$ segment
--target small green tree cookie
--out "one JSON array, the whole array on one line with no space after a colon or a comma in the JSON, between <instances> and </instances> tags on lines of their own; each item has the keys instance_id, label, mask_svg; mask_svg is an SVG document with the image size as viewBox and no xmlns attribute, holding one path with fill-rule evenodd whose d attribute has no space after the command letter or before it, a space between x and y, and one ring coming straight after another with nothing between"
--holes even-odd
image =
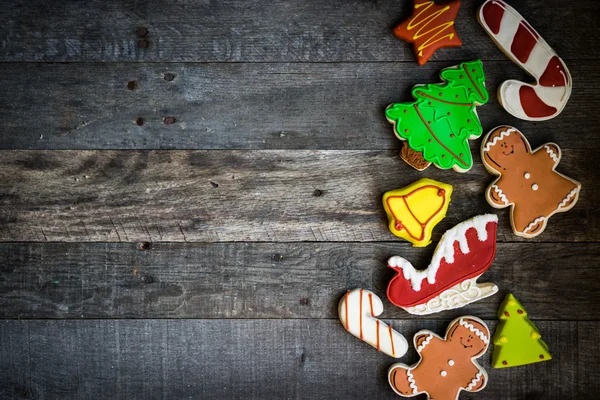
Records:
<instances>
[{"instance_id":1,"label":"small green tree cookie","mask_svg":"<svg viewBox=\"0 0 600 400\"><path fill-rule=\"evenodd\" d=\"M473 163L468 141L480 137L483 131L475 107L487 103L488 99L482 62L477 60L442 70L440 75L444 83L421 85L414 86L412 94L416 101L411 103L392 103L386 110L386 116L389 122L394 124L394 131L398 138L406 141L413 152L421 153L425 163L433 163L441 169L453 169L459 172L466 172L472 167ZM402 157L410 164L408 157ZM425 168L414 166L420 170ZM411 154L413 161L416 156Z\"/></svg>"},{"instance_id":2,"label":"small green tree cookie","mask_svg":"<svg viewBox=\"0 0 600 400\"><path fill-rule=\"evenodd\" d=\"M501 321L495 333L493 340L494 347L492 359L492 366L495 368L505 368L523 365L550 360L552 357L545 342L541 339L541 335L537 328L527 317L527 312L512 294L508 294L501 305L498 314L498 316Z\"/></svg>"}]
</instances>

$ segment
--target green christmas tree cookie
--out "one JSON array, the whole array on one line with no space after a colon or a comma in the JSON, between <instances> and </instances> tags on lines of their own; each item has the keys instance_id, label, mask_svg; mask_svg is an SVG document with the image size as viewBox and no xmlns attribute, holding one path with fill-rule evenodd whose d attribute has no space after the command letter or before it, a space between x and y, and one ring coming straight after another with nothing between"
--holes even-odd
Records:
<instances>
[{"instance_id":1,"label":"green christmas tree cookie","mask_svg":"<svg viewBox=\"0 0 600 400\"><path fill-rule=\"evenodd\" d=\"M508 294L501 305L498 314L500 320L500 324L496 330L493 340L494 347L492 359L492 366L495 368L505 368L523 365L550 360L552 357L545 342L541 339L541 335L534 324L527 317L527 312L512 294Z\"/></svg>"},{"instance_id":2,"label":"green christmas tree cookie","mask_svg":"<svg viewBox=\"0 0 600 400\"><path fill-rule=\"evenodd\" d=\"M442 70L441 76L445 83L416 85L412 90L412 94L416 101L411 103L392 103L386 110L386 116L389 122L394 124L394 131L399 139L407 141L409 148L404 148L400 157L419 170L423 170L431 163L442 169L453 169L459 172L467 172L472 166L473 162L468 140L480 137L483 131L475 107L487 103L489 97L486 89L482 61L463 62L460 65Z\"/></svg>"}]
</instances>

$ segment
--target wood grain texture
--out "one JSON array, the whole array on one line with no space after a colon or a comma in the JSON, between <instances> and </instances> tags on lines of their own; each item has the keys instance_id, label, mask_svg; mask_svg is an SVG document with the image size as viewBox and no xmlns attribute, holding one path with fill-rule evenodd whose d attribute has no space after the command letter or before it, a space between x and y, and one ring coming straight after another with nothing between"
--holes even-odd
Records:
<instances>
[{"instance_id":1,"label":"wood grain texture","mask_svg":"<svg viewBox=\"0 0 600 400\"><path fill-rule=\"evenodd\" d=\"M282 243L154 244L150 245L126 244L0 243L0 318L331 318L337 318L337 304L347 289L363 288L372 290L384 300L384 318L416 318L388 302L385 292L394 272L386 266L387 258L400 254L418 267L426 267L434 248L416 249L405 243ZM534 319L555 320L599 320L600 294L597 289L600 273L597 257L597 244L556 244L511 243L499 245L494 263L480 280L498 284L500 294L466 306L461 312L493 320L506 291L515 293ZM451 318L455 311L429 315L429 319Z\"/></svg>"},{"instance_id":2,"label":"wood grain texture","mask_svg":"<svg viewBox=\"0 0 600 400\"><path fill-rule=\"evenodd\" d=\"M199 1L183 0L177 2L121 0L95 0L87 2L83 8L74 0L49 3L43 0L6 2L3 12L5 22L0 27L0 61L130 61L275 62L370 61L415 61L411 46L394 37L391 28L411 14L411 1L334 0L325 2L317 0L276 0L272 1L248 0ZM517 0L510 2L564 59L598 59L599 43L590 31L600 19L599 2L582 0L562 1L532 0ZM456 28L464 44L461 48L440 50L433 56L433 60L462 60L477 57L488 59L505 59L474 18L481 1L464 0L456 20ZM135 31L140 26L148 28L148 48L139 48Z\"/></svg>"},{"instance_id":3,"label":"wood grain texture","mask_svg":"<svg viewBox=\"0 0 600 400\"><path fill-rule=\"evenodd\" d=\"M465 400L576 400L600 398L600 333L598 248L600 214L594 196L599 190L597 165L600 88L598 26L600 1L509 0L568 64L575 85L565 112L548 123L515 120L500 107L493 93L504 79L531 80L496 47L476 21L475 13L482 0L463 0L456 25L464 46L438 51L427 65L418 68L410 45L392 36L391 29L411 12L411 1L320 0L154 0L26 1L0 1L0 91L0 241L0 399L351 399L398 398L387 386L386 371L394 361L346 333L337 319L337 303L347 288L365 287L384 298L384 319L409 339L421 327L443 333L448 321L466 312L488 319L493 331L497 324L495 314L505 292L514 292L527 308L555 359L515 369L489 370L490 383L484 392L460 397ZM491 101L477 110L485 130L508 123L524 132L534 147L553 140L564 149L559 170L584 184L575 209L553 217L544 233L533 241L515 237L510 229L507 210L494 210L484 201L483 190L493 179L479 162L479 139L472 143L476 165L467 175L431 168L419 174L397 158L401 146L382 112L389 103L408 101L414 84L437 82L440 69L474 58L483 59ZM394 272L384 266L389 255L402 255L421 268L428 264L435 246L417 249L389 234L380 196L425 176L452 184L455 189L447 217L435 228L434 241L455 224L482 212L496 212L500 219L497 259L481 280L496 282L501 293L461 309L416 319L385 300L385 288ZM137 27L147 27L146 48L138 46ZM401 362L417 361L412 347ZM489 368L491 349L482 363Z\"/></svg>"},{"instance_id":4,"label":"wood grain texture","mask_svg":"<svg viewBox=\"0 0 600 400\"><path fill-rule=\"evenodd\" d=\"M297 399L397 398L386 382L386 371L394 360L346 333L338 320L145 320L139 321L83 320L79 321L0 321L0 342L14 349L24 349L20 358L10 360L0 350L0 397L8 399L18 398L55 399L165 399L169 398L276 399L290 398ZM499 370L490 368L491 350L480 359L489 374L489 383L484 391L468 395L468 399L505 400L561 400L595 398L599 389L600 375L597 368L589 368L600 361L598 352L590 352L588 335L598 341L599 322L537 321L537 325L553 356L553 360L525 367ZM393 320L392 326L410 338L420 329L425 328L443 334L448 321L409 321ZM412 348L402 360L411 363L418 359ZM496 321L488 321L491 329L495 329ZM592 364L580 364L580 356Z\"/></svg>"},{"instance_id":5,"label":"wood grain texture","mask_svg":"<svg viewBox=\"0 0 600 400\"><path fill-rule=\"evenodd\" d=\"M383 192L410 184L423 176L400 160L395 152L386 151L32 151L8 151L0 154L0 241L128 241L177 241L200 242L251 241L378 241L394 238L387 228L387 219L381 203ZM598 210L594 197L585 194L600 191L595 172L595 150L564 150L559 170L583 183L584 192L575 208L552 217L545 232L533 241L560 242L598 241L600 234L597 224ZM435 230L435 238L459 222L481 213L498 212L500 216L498 241L525 241L514 236L510 227L508 209L496 210L488 206L482 193L493 177L486 172L475 154L475 166L469 173L463 174L431 168L426 176L454 185L455 189L448 215Z\"/></svg>"},{"instance_id":6,"label":"wood grain texture","mask_svg":"<svg viewBox=\"0 0 600 400\"><path fill-rule=\"evenodd\" d=\"M285 64L259 63L237 64L160 63L38 64L0 63L0 90L11 95L0 97L0 120L4 121L0 135L0 149L342 149L400 149L401 145L383 113L389 103L411 101L410 89L416 84L439 82L439 71L456 63L430 62L422 67L409 63ZM525 133L532 143L552 140L567 148L600 148L597 132L600 121L595 105L600 101L600 72L595 61L580 60L569 63L575 88L566 109L549 124L521 121L511 116L499 105L495 95L498 86L508 78L530 80L513 62L504 61L483 61L491 100L477 110L486 131L500 125L514 125ZM175 124L165 125L164 117L175 117ZM137 81L135 91L127 88L129 81ZM173 81L164 80L165 73L175 74ZM136 125L138 117L143 119L143 126Z\"/></svg>"}]
</instances>

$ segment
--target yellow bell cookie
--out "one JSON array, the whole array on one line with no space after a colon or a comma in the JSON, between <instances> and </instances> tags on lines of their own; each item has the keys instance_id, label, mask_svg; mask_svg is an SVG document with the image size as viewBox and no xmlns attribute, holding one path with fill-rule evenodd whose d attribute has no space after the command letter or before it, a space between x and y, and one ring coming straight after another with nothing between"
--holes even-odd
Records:
<instances>
[{"instance_id":1,"label":"yellow bell cookie","mask_svg":"<svg viewBox=\"0 0 600 400\"><path fill-rule=\"evenodd\" d=\"M383 204L389 220L389 229L393 234L410 242L417 247L427 246L431 241L432 230L446 215L452 192L452 186L426 178L424 178L406 187L386 192L383 197Z\"/></svg>"}]
</instances>

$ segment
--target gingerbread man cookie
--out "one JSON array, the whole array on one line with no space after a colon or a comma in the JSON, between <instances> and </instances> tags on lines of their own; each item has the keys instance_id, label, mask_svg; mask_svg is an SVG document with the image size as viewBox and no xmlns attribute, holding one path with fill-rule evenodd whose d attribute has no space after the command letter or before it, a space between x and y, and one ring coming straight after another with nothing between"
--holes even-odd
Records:
<instances>
[{"instance_id":1,"label":"gingerbread man cookie","mask_svg":"<svg viewBox=\"0 0 600 400\"><path fill-rule=\"evenodd\" d=\"M396 393L403 397L411 397L421 394L427 394L427 399L436 400L457 400L461 391L477 392L482 390L486 385L488 377L486 371L477 363L476 359L482 356L487 350L489 343L489 329L483 321L473 316L464 316L456 319L449 324L444 340L433 332L426 330L419 331L414 338L414 345L421 358L417 364L410 366L400 363L392 365L388 372L388 379L391 386Z\"/></svg>"},{"instance_id":2,"label":"gingerbread man cookie","mask_svg":"<svg viewBox=\"0 0 600 400\"><path fill-rule=\"evenodd\" d=\"M581 184L555 171L561 157L560 147L553 143L548 143L532 151L529 143L521 132L511 126L501 126L491 131L482 142L481 157L486 168L490 173L499 176L487 189L486 198L489 204L496 208L503 208L511 206L511 224L515 235L527 238L532 238L542 233L546 226L548 219L557 212L566 212L577 203Z\"/></svg>"}]
</instances>

